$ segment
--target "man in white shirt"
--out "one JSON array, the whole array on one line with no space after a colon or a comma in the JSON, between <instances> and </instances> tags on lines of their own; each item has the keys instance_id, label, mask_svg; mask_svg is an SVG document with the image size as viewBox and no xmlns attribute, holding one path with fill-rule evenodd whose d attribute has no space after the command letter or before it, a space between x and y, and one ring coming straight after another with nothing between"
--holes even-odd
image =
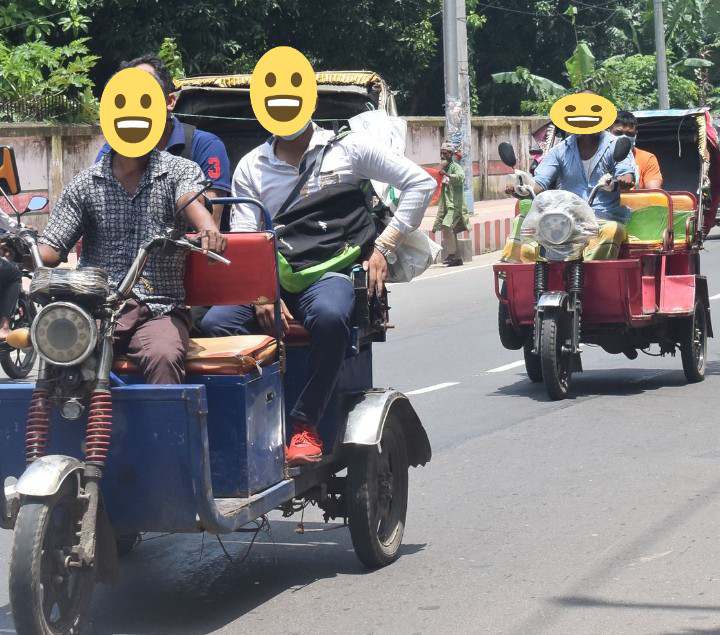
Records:
<instances>
[{"instance_id":1,"label":"man in white shirt","mask_svg":"<svg viewBox=\"0 0 720 635\"><path fill-rule=\"evenodd\" d=\"M261 200L273 218L286 202L309 165L315 165L309 177L290 205L329 185L338 183L356 185L371 179L392 185L402 193L392 220L376 240L374 250L362 264L369 274L369 294L381 293L387 276L387 261L393 259L395 250L407 234L419 226L436 186L435 180L421 168L406 158L396 156L358 133L351 133L328 144L335 134L310 122L300 133L286 137L273 137L244 156L235 170L232 186L232 196L247 196ZM302 292L293 294L283 291L282 313L283 329L287 328L287 321L297 318L311 334L309 379L291 413L293 434L287 453L288 464L300 464L320 460L323 445L316 429L335 385L350 339L350 325L354 301L354 288L348 276L333 273L325 275ZM214 336L241 334L263 331L272 334L274 325L273 305L257 306L213 307L202 322L203 331ZM262 228L260 212L256 206L241 204L233 207L230 224L232 231L257 231Z\"/></svg>"}]
</instances>

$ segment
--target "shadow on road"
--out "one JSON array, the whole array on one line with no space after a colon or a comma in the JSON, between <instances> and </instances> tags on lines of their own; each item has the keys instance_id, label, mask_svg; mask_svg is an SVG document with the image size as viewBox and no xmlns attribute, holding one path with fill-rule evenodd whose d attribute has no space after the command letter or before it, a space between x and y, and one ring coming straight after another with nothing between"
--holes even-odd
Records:
<instances>
[{"instance_id":1,"label":"shadow on road","mask_svg":"<svg viewBox=\"0 0 720 635\"><path fill-rule=\"evenodd\" d=\"M715 605L693 604L665 603L613 601L589 596L576 595L554 598L554 603L566 608L596 608L644 610L715 613L720 612L720 606ZM703 635L720 634L720 626L705 628L690 628L679 631L665 631L660 635Z\"/></svg>"},{"instance_id":2,"label":"shadow on road","mask_svg":"<svg viewBox=\"0 0 720 635\"><path fill-rule=\"evenodd\" d=\"M624 368L620 369L585 370L583 373L573 374L569 400L585 397L612 396L631 396L666 387L678 387L687 383L682 370L668 370L641 368ZM490 396L522 396L541 402L550 401L542 383L533 384L525 377L513 383L500 387ZM720 374L720 363L710 361L706 374Z\"/></svg>"},{"instance_id":3,"label":"shadow on road","mask_svg":"<svg viewBox=\"0 0 720 635\"><path fill-rule=\"evenodd\" d=\"M251 541L247 534L235 534L222 539L232 561L228 561L215 537L195 535L174 535L146 541L122 561L120 579L115 586L97 586L94 594L90 632L96 635L113 635L121 633L146 634L200 635L217 630L288 591L278 612L287 614L287 625L293 625L292 612L306 607L307 597L301 593L317 581L345 576L378 575L365 569L354 554L348 530L312 531L329 527L321 523L305 522L306 534L295 534L296 522L273 520L270 535L261 533L247 559L241 562ZM9 606L0 607L0 633L14 633ZM407 544L401 547L401 558L420 552L426 547L421 544Z\"/></svg>"}]
</instances>

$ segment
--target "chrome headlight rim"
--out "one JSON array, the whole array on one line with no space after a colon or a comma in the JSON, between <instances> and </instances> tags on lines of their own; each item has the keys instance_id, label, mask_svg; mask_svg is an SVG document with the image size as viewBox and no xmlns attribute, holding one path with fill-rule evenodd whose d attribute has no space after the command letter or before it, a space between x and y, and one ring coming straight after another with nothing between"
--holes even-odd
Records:
<instances>
[{"instance_id":1,"label":"chrome headlight rim","mask_svg":"<svg viewBox=\"0 0 720 635\"><path fill-rule=\"evenodd\" d=\"M88 312L76 304L69 302L59 301L50 303L42 307L38 312L32 324L30 334L33 347L41 359L50 364L55 366L66 367L76 366L82 363L92 354L96 347L98 340L98 335L97 326L95 321ZM73 360L68 362L58 361L51 358L42 351L41 347L37 345L37 330L42 318L50 311L59 308L64 308L74 311L82 317L88 326L90 334L87 345L82 354L77 357Z\"/></svg>"},{"instance_id":2,"label":"chrome headlight rim","mask_svg":"<svg viewBox=\"0 0 720 635\"><path fill-rule=\"evenodd\" d=\"M575 230L575 220L573 216L564 211L552 211L543 214L538 221L536 234L538 240L541 244L545 243L553 247L563 246L568 243ZM567 227L561 239L557 241L550 239L547 234L547 230L543 231L543 224L548 222L551 218L554 220L560 218L567 222Z\"/></svg>"}]
</instances>

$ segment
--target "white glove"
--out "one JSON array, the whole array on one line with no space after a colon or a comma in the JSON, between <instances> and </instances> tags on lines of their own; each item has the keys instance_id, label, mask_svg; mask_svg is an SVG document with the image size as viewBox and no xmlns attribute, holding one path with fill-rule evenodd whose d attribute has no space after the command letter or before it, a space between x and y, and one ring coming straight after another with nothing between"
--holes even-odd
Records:
<instances>
[{"instance_id":1,"label":"white glove","mask_svg":"<svg viewBox=\"0 0 720 635\"><path fill-rule=\"evenodd\" d=\"M607 173L602 176L598 182L600 188L606 191L611 192L615 190L616 184L613 175Z\"/></svg>"}]
</instances>

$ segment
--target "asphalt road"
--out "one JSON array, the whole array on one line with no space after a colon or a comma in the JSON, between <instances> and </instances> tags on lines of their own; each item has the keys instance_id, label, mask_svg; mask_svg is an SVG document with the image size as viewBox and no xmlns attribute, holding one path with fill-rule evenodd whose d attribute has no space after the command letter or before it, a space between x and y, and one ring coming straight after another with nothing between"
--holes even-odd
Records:
<instances>
[{"instance_id":1,"label":"asphalt road","mask_svg":"<svg viewBox=\"0 0 720 635\"><path fill-rule=\"evenodd\" d=\"M496 303L491 286L490 255L460 269L434 270L421 279L392 289L392 320L397 325L387 344L376 346L376 383L415 393L411 398L429 432L434 450L433 463L411 472L409 514L401 558L389 568L367 574L354 556L346 529L326 529L317 513L305 513L306 534L296 534L298 517L286 521L273 515L270 534L262 533L246 560L247 537L224 541L232 562L212 537L161 537L145 542L123 562L120 584L113 588L99 588L94 599L93 626L97 634L314 633L419 633L698 634L720 633L720 446L717 433L720 384L720 344L711 339L707 381L686 386L679 358L641 357L634 361L590 348L584 353L585 374L576 378L573 398L560 403L548 402L542 388L526 380L519 353L501 348L496 331ZM703 259L712 295L720 293L720 240L709 240ZM13 633L5 582L0 585L0 633ZM0 535L0 567L6 576L10 535Z\"/></svg>"}]
</instances>

